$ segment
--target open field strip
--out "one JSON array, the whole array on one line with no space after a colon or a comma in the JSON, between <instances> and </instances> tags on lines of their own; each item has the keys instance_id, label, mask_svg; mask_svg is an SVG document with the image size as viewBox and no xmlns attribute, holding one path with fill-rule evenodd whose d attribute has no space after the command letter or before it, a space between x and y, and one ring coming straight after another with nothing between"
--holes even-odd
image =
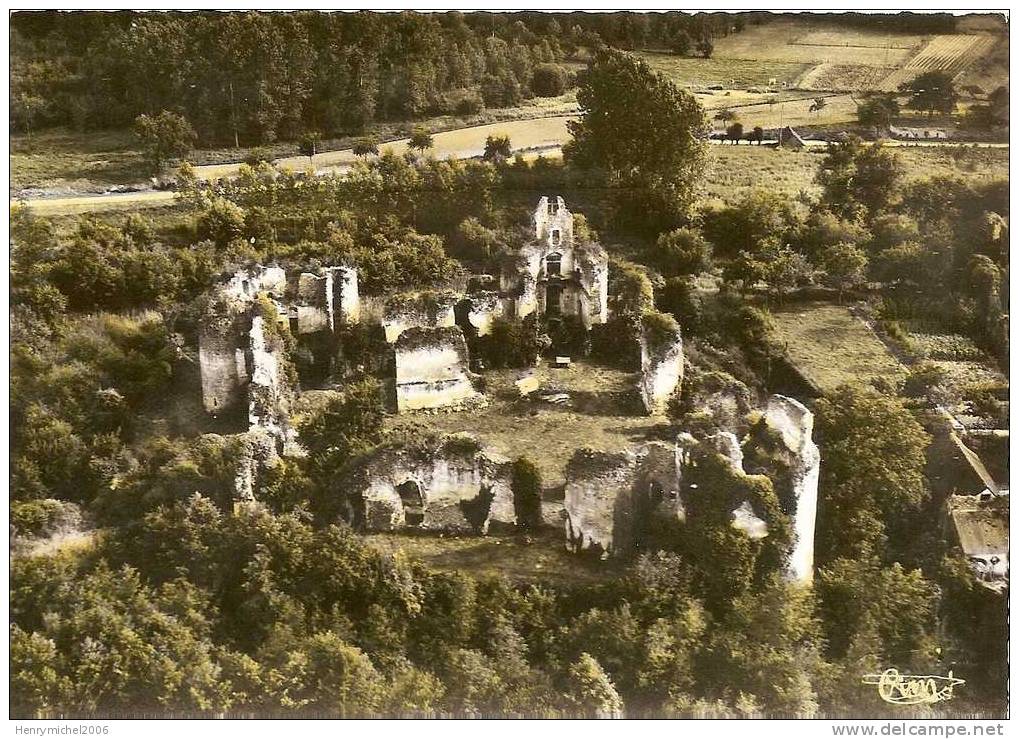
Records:
<instances>
[{"instance_id":1,"label":"open field strip","mask_svg":"<svg viewBox=\"0 0 1019 739\"><path fill-rule=\"evenodd\" d=\"M906 371L869 327L853 315L847 307L828 303L814 303L790 306L772 312L772 337L802 372L825 392L830 392L843 384L867 385L870 381L881 378L894 382L905 377Z\"/></svg>"}]
</instances>

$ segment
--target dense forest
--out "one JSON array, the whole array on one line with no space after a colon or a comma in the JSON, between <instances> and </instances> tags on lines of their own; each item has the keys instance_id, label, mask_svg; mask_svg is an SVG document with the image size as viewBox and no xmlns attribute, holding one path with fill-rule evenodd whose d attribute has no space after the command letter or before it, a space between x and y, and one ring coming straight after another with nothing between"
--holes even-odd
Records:
<instances>
[{"instance_id":1,"label":"dense forest","mask_svg":"<svg viewBox=\"0 0 1019 739\"><path fill-rule=\"evenodd\" d=\"M434 114L476 112L483 107L510 107L542 90L534 72L575 56L581 48L607 44L622 48L669 47L677 33L700 39L730 32L744 22L724 15L648 14L508 14L259 13L18 13L12 21L12 119L15 130L58 124L86 129L130 125L139 114L170 110L185 115L206 145L240 142L245 145L291 139L308 130L325 133L356 132L375 120L408 120Z\"/></svg>"},{"instance_id":2,"label":"dense forest","mask_svg":"<svg viewBox=\"0 0 1019 739\"><path fill-rule=\"evenodd\" d=\"M562 62L585 60L587 51L605 45L622 49L659 49L709 57L712 40L768 19L768 13L435 13L135 13L15 12L11 24L11 124L18 131L65 124L82 130L130 126L138 115L170 110L187 118L204 146L235 144L246 146L295 139L307 131L328 135L357 132L377 120L409 120L437 114L470 114L485 108L511 107L530 96L561 92L561 84L548 88L541 80L566 74ZM949 14L880 16L847 14L839 22L916 32L950 32L955 20Z\"/></svg>"},{"instance_id":3,"label":"dense forest","mask_svg":"<svg viewBox=\"0 0 1019 739\"><path fill-rule=\"evenodd\" d=\"M15 535L42 538L83 517L99 532L87 547L11 559L11 702L18 716L155 712L352 716L369 715L874 715L883 705L858 676L891 665L920 674L966 673L974 697L951 705L959 711L999 710L1005 701L1007 616L933 524L944 501L927 472L937 377L919 371L902 386L845 387L814 404L822 463L815 585L801 588L780 577L789 524L764 543L737 537L719 500L752 493L774 503L775 489L745 490L727 467L702 460L703 494L691 500L711 523L659 532L654 547L599 584L519 581L429 568L372 546L336 516L337 481L361 456L385 440L377 376L358 368L329 406L303 419L298 432L309 453L274 467L257 509L232 510L237 441L197 422L182 398L195 395L195 336L202 314L201 296L227 272L254 263L355 265L364 295L447 284L493 268L516 247L537 193L561 192L578 212L577 232L597 230L611 257L613 319L590 349L594 361L613 363L638 317L669 313L682 325L689 372L661 433L716 429L696 411L699 396L720 380L764 393L777 352L768 337L768 309L801 288L823 287L843 298L876 282L875 313L885 323L926 315L973 337L991 352L1008 354L993 318L1007 308L1009 183L907 178L894 150L852 139L832 145L818 161L819 198L791 198L760 189L737 203L697 202L696 187L708 157L703 112L691 96L628 55L600 49L579 81L585 108L563 162L497 156L464 162L388 153L359 161L348 174L311 178L246 164L236 180L209 185L180 172L180 206L154 220L138 213L48 220L16 207L11 220L11 500ZM230 140L232 119L253 139L289 129L353 125L314 107L292 66L308 58L282 51L289 43L354 64L307 64L327 89L365 91L352 81L363 63L371 115L406 115L418 89L425 99L497 76L488 52L556 63L570 54L561 18L542 16L108 16L95 27L46 14L18 29L21 43L76 67L51 121L81 114L80 125L120 125L140 112L164 109L189 78L152 77L120 70L119 51L148 32L203 68L210 85L183 96L202 135ZM477 52L459 81L444 77L455 67L413 59L419 25L445 53ZM580 16L578 30L616 44L639 42L623 16ZM504 346L479 346L499 367L511 345L535 340L518 322L507 322ZM351 365L367 365L373 338L353 327L343 341ZM254 52L230 56L212 40L231 23ZM138 79L137 89L92 89L99 68L113 80ZM705 271L719 275L720 290L708 296L694 285ZM382 33L343 45L357 24L378 24ZM640 22L662 40L670 14ZM248 95L243 107L229 108L230 80ZM538 22L560 24L556 39L529 29ZM763 439L748 465L771 466ZM108 94L117 104L90 108Z\"/></svg>"}]
</instances>

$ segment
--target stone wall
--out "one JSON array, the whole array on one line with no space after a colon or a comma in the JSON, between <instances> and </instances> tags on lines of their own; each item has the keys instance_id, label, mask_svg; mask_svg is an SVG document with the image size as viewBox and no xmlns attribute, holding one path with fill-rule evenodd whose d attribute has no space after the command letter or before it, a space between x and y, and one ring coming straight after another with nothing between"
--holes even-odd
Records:
<instances>
[{"instance_id":1,"label":"stone wall","mask_svg":"<svg viewBox=\"0 0 1019 739\"><path fill-rule=\"evenodd\" d=\"M454 307L459 297L456 293L448 291L423 291L425 292L399 294L386 299L384 311L381 319L387 342L394 343L406 329L420 327L429 328L450 327L455 326L455 314Z\"/></svg>"},{"instance_id":2,"label":"stone wall","mask_svg":"<svg viewBox=\"0 0 1019 739\"><path fill-rule=\"evenodd\" d=\"M262 429L278 440L282 448L289 433L289 420L293 389L290 385L286 369L286 349L278 333L284 327L267 325L267 319L261 315L253 315L251 324L249 344L251 375L248 389L249 429Z\"/></svg>"},{"instance_id":3,"label":"stone wall","mask_svg":"<svg viewBox=\"0 0 1019 739\"><path fill-rule=\"evenodd\" d=\"M614 555L626 556L635 552L641 538L641 532L652 518L682 520L685 515L679 488L681 474L682 456L678 447L660 442L650 442L621 452L611 453L582 449L576 452L567 467L565 493L565 530L568 548L576 552L588 550L597 551L604 558Z\"/></svg>"},{"instance_id":4,"label":"stone wall","mask_svg":"<svg viewBox=\"0 0 1019 739\"><path fill-rule=\"evenodd\" d=\"M565 242L573 242L573 217L561 196L549 197L544 195L539 201L532 217L536 241L547 242L548 246L553 247Z\"/></svg>"},{"instance_id":5,"label":"stone wall","mask_svg":"<svg viewBox=\"0 0 1019 739\"><path fill-rule=\"evenodd\" d=\"M398 411L456 406L472 401L480 400L483 396L475 390L468 373L469 363L466 343L463 333L458 326L437 328L411 328L401 333L394 346L396 366L396 398Z\"/></svg>"},{"instance_id":6,"label":"stone wall","mask_svg":"<svg viewBox=\"0 0 1019 739\"><path fill-rule=\"evenodd\" d=\"M289 279L280 266L260 266L238 271L212 291L199 331L199 361L204 409L211 414L219 415L243 403L251 374L253 336L251 328L256 300L261 294L272 300L298 337L335 331L338 326L359 320L360 310L356 269L345 267L328 267L315 272L302 272Z\"/></svg>"},{"instance_id":7,"label":"stone wall","mask_svg":"<svg viewBox=\"0 0 1019 739\"><path fill-rule=\"evenodd\" d=\"M203 406L206 412L214 416L228 413L242 402L244 395L243 391L249 379L243 338L246 331L247 315L235 313L229 305L222 303L213 308L203 321L199 330L199 360Z\"/></svg>"},{"instance_id":8,"label":"stone wall","mask_svg":"<svg viewBox=\"0 0 1019 739\"><path fill-rule=\"evenodd\" d=\"M639 550L645 533L660 522L685 522L688 515L683 496L692 494L698 476L691 452L697 448L722 457L736 476L753 479L744 469L744 449L732 432L720 432L699 440L687 433L681 433L674 444L651 442L613 453L583 449L576 452L567 467L564 505L567 546L573 551L594 550L604 556L631 556ZM769 399L763 419L781 441L781 458L788 466L792 484L795 509L785 511L792 519L796 538L785 568L787 578L807 583L812 579L814 534L820 455L812 438L813 416L800 402L777 394ZM748 500L738 499L731 504L730 524L752 540L769 536L769 524Z\"/></svg>"},{"instance_id":9,"label":"stone wall","mask_svg":"<svg viewBox=\"0 0 1019 739\"><path fill-rule=\"evenodd\" d=\"M410 442L380 447L356 463L348 484L350 491L350 517L355 525L371 531L426 530L484 534L493 526L512 527L517 523L510 481L510 464L508 460L485 449L471 436L463 434L441 437L430 437Z\"/></svg>"},{"instance_id":10,"label":"stone wall","mask_svg":"<svg viewBox=\"0 0 1019 739\"><path fill-rule=\"evenodd\" d=\"M794 515L794 527L796 542L788 563L788 573L791 579L807 582L813 579L813 554L820 460L820 452L812 437L814 417L812 413L796 400L780 395L772 395L768 401L765 420L769 427L778 432L791 456L790 465L796 508Z\"/></svg>"},{"instance_id":11,"label":"stone wall","mask_svg":"<svg viewBox=\"0 0 1019 739\"><path fill-rule=\"evenodd\" d=\"M648 414L659 415L665 413L669 399L680 386L683 375L683 345L681 335L677 327L670 337L659 336L657 331L650 331L645 323L642 330L640 341L641 366L638 389L644 408Z\"/></svg>"},{"instance_id":12,"label":"stone wall","mask_svg":"<svg viewBox=\"0 0 1019 739\"><path fill-rule=\"evenodd\" d=\"M469 294L458 303L458 312L462 310L464 314L464 318L473 330L477 336L484 336L490 333L492 324L495 318L503 315L504 304L497 291L478 291Z\"/></svg>"}]
</instances>

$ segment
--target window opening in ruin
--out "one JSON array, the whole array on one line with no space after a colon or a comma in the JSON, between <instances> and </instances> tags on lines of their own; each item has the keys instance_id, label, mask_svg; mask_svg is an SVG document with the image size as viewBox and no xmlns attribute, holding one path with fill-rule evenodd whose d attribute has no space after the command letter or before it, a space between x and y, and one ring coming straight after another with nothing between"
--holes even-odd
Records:
<instances>
[{"instance_id":1,"label":"window opening in ruin","mask_svg":"<svg viewBox=\"0 0 1019 739\"><path fill-rule=\"evenodd\" d=\"M561 299L562 289L560 285L549 285L546 290L546 303L545 310L548 315L557 316L561 314Z\"/></svg>"},{"instance_id":2,"label":"window opening in ruin","mask_svg":"<svg viewBox=\"0 0 1019 739\"><path fill-rule=\"evenodd\" d=\"M415 481L409 480L397 486L396 490L400 497L403 505L404 513L404 521L407 526L418 526L423 522L424 516L424 506L423 497L419 486Z\"/></svg>"},{"instance_id":3,"label":"window opening in ruin","mask_svg":"<svg viewBox=\"0 0 1019 739\"><path fill-rule=\"evenodd\" d=\"M556 252L555 254L550 254L546 259L546 274L549 276L561 276L561 268L562 256Z\"/></svg>"},{"instance_id":4,"label":"window opening in ruin","mask_svg":"<svg viewBox=\"0 0 1019 739\"><path fill-rule=\"evenodd\" d=\"M561 240L561 235L559 229L554 229L552 232L552 245L559 245Z\"/></svg>"},{"instance_id":5,"label":"window opening in ruin","mask_svg":"<svg viewBox=\"0 0 1019 739\"><path fill-rule=\"evenodd\" d=\"M548 215L555 215L557 212L558 201L553 198L548 198Z\"/></svg>"}]
</instances>

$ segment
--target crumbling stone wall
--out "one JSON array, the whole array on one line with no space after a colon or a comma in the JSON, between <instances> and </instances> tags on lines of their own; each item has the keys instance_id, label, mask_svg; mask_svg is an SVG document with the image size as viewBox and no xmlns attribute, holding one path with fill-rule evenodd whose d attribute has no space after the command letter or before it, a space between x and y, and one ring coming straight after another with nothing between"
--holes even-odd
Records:
<instances>
[{"instance_id":1,"label":"crumbling stone wall","mask_svg":"<svg viewBox=\"0 0 1019 739\"><path fill-rule=\"evenodd\" d=\"M650 442L621 452L611 453L582 449L576 452L567 467L565 493L565 529L568 548L575 552L590 550L598 551L603 558L616 554L626 555L634 553L641 542L642 533L652 518L683 521L685 514L679 490L682 460L678 447L659 442Z\"/></svg>"},{"instance_id":2,"label":"crumbling stone wall","mask_svg":"<svg viewBox=\"0 0 1019 739\"><path fill-rule=\"evenodd\" d=\"M463 333L458 326L436 328L409 328L401 334L394 346L396 366L396 398L398 411L433 408L461 405L467 402L480 400L483 396L475 390L468 373L469 363L467 346Z\"/></svg>"},{"instance_id":3,"label":"crumbling stone wall","mask_svg":"<svg viewBox=\"0 0 1019 739\"><path fill-rule=\"evenodd\" d=\"M466 434L437 436L383 446L374 450L356 464L347 483L350 519L357 526L374 532L411 529L485 534L493 526L513 527L516 522L509 460L482 447L474 437Z\"/></svg>"},{"instance_id":4,"label":"crumbling stone wall","mask_svg":"<svg viewBox=\"0 0 1019 739\"><path fill-rule=\"evenodd\" d=\"M656 415L665 413L669 399L680 386L683 376L683 343L678 327L667 333L650 328L646 320L642 322L640 344L641 366L637 389L647 414Z\"/></svg>"},{"instance_id":5,"label":"crumbling stone wall","mask_svg":"<svg viewBox=\"0 0 1019 739\"><path fill-rule=\"evenodd\" d=\"M761 475L748 474L744 467L744 449L733 433L722 431L698 440L684 431L673 444L652 442L614 453L578 450L567 466L565 494L565 530L568 548L574 551L595 550L606 556L629 556L640 549L643 534L658 522L686 522L689 507L683 496L691 496L698 484L693 450L719 455L737 480L765 480ZM781 519L791 515L796 539L785 566L786 576L795 581L811 581L813 566L813 542L820 455L812 438L813 416L803 405L791 398L777 395L770 397L763 419L779 440L790 475L795 509L774 514ZM742 500L742 495L731 502L730 524L749 538L757 540L771 536L766 510L757 510L750 499ZM696 491L711 495L711 490Z\"/></svg>"},{"instance_id":6,"label":"crumbling stone wall","mask_svg":"<svg viewBox=\"0 0 1019 739\"><path fill-rule=\"evenodd\" d=\"M280 323L272 324L274 317L257 314L252 317L249 344L251 375L248 389L249 429L261 429L278 439L282 445L288 436L290 424L289 420L293 391L286 367L286 348L279 332L287 330Z\"/></svg>"},{"instance_id":7,"label":"crumbling stone wall","mask_svg":"<svg viewBox=\"0 0 1019 739\"><path fill-rule=\"evenodd\" d=\"M794 521L795 545L788 563L788 574L794 580L808 582L813 579L814 539L820 463L820 452L812 437L814 418L812 413L795 399L780 395L772 395L768 401L765 420L769 427L778 432L790 456L789 465L795 503Z\"/></svg>"},{"instance_id":8,"label":"crumbling stone wall","mask_svg":"<svg viewBox=\"0 0 1019 739\"><path fill-rule=\"evenodd\" d=\"M476 336L484 336L490 333L492 324L495 318L503 315L504 304L497 291L476 291L469 294L458 303L456 308L458 324L465 328L464 320Z\"/></svg>"},{"instance_id":9,"label":"crumbling stone wall","mask_svg":"<svg viewBox=\"0 0 1019 739\"><path fill-rule=\"evenodd\" d=\"M243 339L247 324L247 314L239 311L230 303L220 300L212 301L199 330L199 358L203 406L206 412L214 416L228 413L242 401L244 388L249 378Z\"/></svg>"},{"instance_id":10,"label":"crumbling stone wall","mask_svg":"<svg viewBox=\"0 0 1019 739\"><path fill-rule=\"evenodd\" d=\"M535 235L535 240L547 242L549 246L554 247L565 242L573 242L573 215L566 207L564 199L560 196L551 197L543 196L539 201L532 217Z\"/></svg>"},{"instance_id":11,"label":"crumbling stone wall","mask_svg":"<svg viewBox=\"0 0 1019 739\"><path fill-rule=\"evenodd\" d=\"M288 281L286 272L278 266L259 266L246 270L241 270L215 289L209 297L205 316L199 330L199 361L202 383L203 405L209 414L218 415L243 404L252 371L252 322L256 300L262 295L274 302L280 315L287 317L296 336L310 336L335 331L338 327L359 320L360 312L356 270L348 267L328 267L315 272L301 272Z\"/></svg>"},{"instance_id":12,"label":"crumbling stone wall","mask_svg":"<svg viewBox=\"0 0 1019 739\"><path fill-rule=\"evenodd\" d=\"M381 321L385 332L386 340L391 343L395 342L406 329L421 327L427 328L450 327L455 325L455 305L460 296L451 291L425 291L413 293L404 293L387 298Z\"/></svg>"}]
</instances>

